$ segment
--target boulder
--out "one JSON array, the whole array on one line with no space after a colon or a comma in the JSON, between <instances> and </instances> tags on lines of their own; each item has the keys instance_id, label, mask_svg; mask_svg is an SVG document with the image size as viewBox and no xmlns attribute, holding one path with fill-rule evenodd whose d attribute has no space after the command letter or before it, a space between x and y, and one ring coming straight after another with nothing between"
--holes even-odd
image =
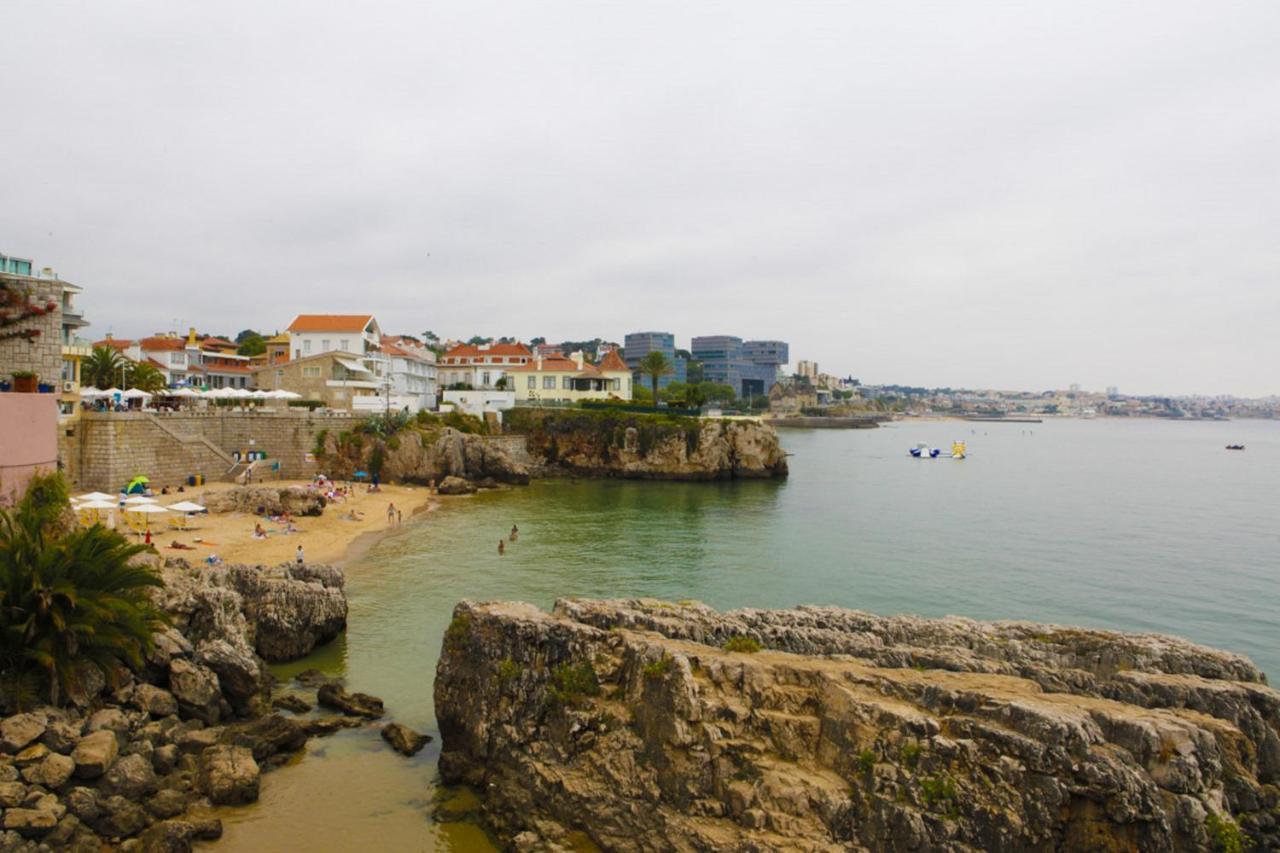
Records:
<instances>
[{"instance_id":1,"label":"boulder","mask_svg":"<svg viewBox=\"0 0 1280 853\"><path fill-rule=\"evenodd\" d=\"M10 764L0 763L0 782L16 782L19 778L19 773L17 768Z\"/></svg>"},{"instance_id":2,"label":"boulder","mask_svg":"<svg viewBox=\"0 0 1280 853\"><path fill-rule=\"evenodd\" d=\"M101 815L91 825L99 834L112 838L127 838L137 834L151 824L152 820L140 805L136 804L121 796L117 795L100 800Z\"/></svg>"},{"instance_id":3,"label":"boulder","mask_svg":"<svg viewBox=\"0 0 1280 853\"><path fill-rule=\"evenodd\" d=\"M167 744L155 748L152 757L152 765L156 772L161 775L167 774L172 771L179 761L179 747L174 744Z\"/></svg>"},{"instance_id":4,"label":"boulder","mask_svg":"<svg viewBox=\"0 0 1280 853\"><path fill-rule=\"evenodd\" d=\"M4 829L16 832L25 837L38 837L47 834L57 826L58 818L52 811L38 809L16 808L5 809L3 816L3 825Z\"/></svg>"},{"instance_id":5,"label":"boulder","mask_svg":"<svg viewBox=\"0 0 1280 853\"><path fill-rule=\"evenodd\" d=\"M200 643L197 654L199 661L216 674L223 694L237 711L243 711L251 699L262 694L264 686L264 674L249 647L238 648L225 640L211 640Z\"/></svg>"},{"instance_id":6,"label":"boulder","mask_svg":"<svg viewBox=\"0 0 1280 853\"><path fill-rule=\"evenodd\" d=\"M260 769L250 749L239 746L220 745L207 748L201 756L197 786L216 805L230 805L254 802L258 797Z\"/></svg>"},{"instance_id":7,"label":"boulder","mask_svg":"<svg viewBox=\"0 0 1280 853\"><path fill-rule=\"evenodd\" d=\"M376 697L362 693L349 693L339 685L330 683L321 686L317 692L317 700L320 705L340 712L347 716L357 716L375 719L382 716L384 712L382 701Z\"/></svg>"},{"instance_id":8,"label":"boulder","mask_svg":"<svg viewBox=\"0 0 1280 853\"><path fill-rule=\"evenodd\" d=\"M255 761L262 762L278 753L298 751L306 745L307 736L301 725L295 720L286 718L278 714L272 714L253 721L236 731L234 744L250 748Z\"/></svg>"},{"instance_id":9,"label":"boulder","mask_svg":"<svg viewBox=\"0 0 1280 853\"><path fill-rule=\"evenodd\" d=\"M90 823L98 818L101 813L98 795L94 789L86 787L74 787L64 794L63 801L70 813L86 823Z\"/></svg>"},{"instance_id":10,"label":"boulder","mask_svg":"<svg viewBox=\"0 0 1280 853\"><path fill-rule=\"evenodd\" d=\"M312 668L303 671L295 676L295 680L300 686L311 688L317 688L329 683L339 683L340 679L329 675L317 669Z\"/></svg>"},{"instance_id":11,"label":"boulder","mask_svg":"<svg viewBox=\"0 0 1280 853\"><path fill-rule=\"evenodd\" d=\"M14 808L22 806L28 793L26 786L22 782L14 781L0 782L0 808Z\"/></svg>"},{"instance_id":12,"label":"boulder","mask_svg":"<svg viewBox=\"0 0 1280 853\"><path fill-rule=\"evenodd\" d=\"M186 731L179 736L177 744L181 752L202 752L209 747L215 745L220 741L223 731L222 727L212 727Z\"/></svg>"},{"instance_id":13,"label":"boulder","mask_svg":"<svg viewBox=\"0 0 1280 853\"><path fill-rule=\"evenodd\" d=\"M182 791L170 788L160 790L146 801L146 807L156 818L165 819L179 816L186 810L188 798Z\"/></svg>"},{"instance_id":14,"label":"boulder","mask_svg":"<svg viewBox=\"0 0 1280 853\"><path fill-rule=\"evenodd\" d=\"M139 683L133 690L129 700L131 706L156 718L161 718L178 714L178 703L171 692L147 683Z\"/></svg>"},{"instance_id":15,"label":"boulder","mask_svg":"<svg viewBox=\"0 0 1280 853\"><path fill-rule=\"evenodd\" d=\"M182 659L175 659L170 663L169 683L170 689L179 706L179 712L184 716L193 717L208 723L217 723L221 716L220 708L222 698L217 675L205 666Z\"/></svg>"},{"instance_id":16,"label":"boulder","mask_svg":"<svg viewBox=\"0 0 1280 853\"><path fill-rule=\"evenodd\" d=\"M27 766L22 771L22 776L29 784L40 785L48 789L56 789L61 787L69 781L76 768L76 763L72 758L56 753L51 753L38 763Z\"/></svg>"},{"instance_id":17,"label":"boulder","mask_svg":"<svg viewBox=\"0 0 1280 853\"><path fill-rule=\"evenodd\" d=\"M85 735L104 730L108 730L121 735L127 735L131 728L131 721L121 709L108 707L95 712L87 720L84 727Z\"/></svg>"},{"instance_id":18,"label":"boulder","mask_svg":"<svg viewBox=\"0 0 1280 853\"><path fill-rule=\"evenodd\" d=\"M451 475L444 478L439 484L437 488L437 492L442 495L460 495L471 494L478 490L473 483L458 476Z\"/></svg>"},{"instance_id":19,"label":"boulder","mask_svg":"<svg viewBox=\"0 0 1280 853\"><path fill-rule=\"evenodd\" d=\"M430 735L420 734L401 724L393 722L383 726L381 730L381 737L395 750L405 756L412 756L422 749L431 739Z\"/></svg>"},{"instance_id":20,"label":"boulder","mask_svg":"<svg viewBox=\"0 0 1280 853\"><path fill-rule=\"evenodd\" d=\"M70 755L81 738L82 726L76 723L67 721L50 722L40 741L51 750L64 755Z\"/></svg>"},{"instance_id":21,"label":"boulder","mask_svg":"<svg viewBox=\"0 0 1280 853\"><path fill-rule=\"evenodd\" d=\"M275 662L295 660L308 654L317 646L329 641L346 629L347 603L344 590L345 576L340 568L319 564L283 564L270 568L232 566L227 568L227 580L240 595L245 619L252 628L254 640L253 649L265 660Z\"/></svg>"},{"instance_id":22,"label":"boulder","mask_svg":"<svg viewBox=\"0 0 1280 853\"><path fill-rule=\"evenodd\" d=\"M139 845L137 849L142 853L187 853L192 850L193 828L190 823L173 820L163 820L150 827L139 836Z\"/></svg>"},{"instance_id":23,"label":"boulder","mask_svg":"<svg viewBox=\"0 0 1280 853\"><path fill-rule=\"evenodd\" d=\"M331 735L340 730L359 727L365 724L364 718L339 716L340 717L326 717L304 720L302 726L304 733L309 737L321 737Z\"/></svg>"},{"instance_id":24,"label":"boulder","mask_svg":"<svg viewBox=\"0 0 1280 853\"><path fill-rule=\"evenodd\" d=\"M298 486L284 487L253 485L235 487L222 491L204 494L200 500L210 513L241 512L260 515L266 513L277 515L286 512L296 516L321 516L327 499L317 491Z\"/></svg>"},{"instance_id":25,"label":"boulder","mask_svg":"<svg viewBox=\"0 0 1280 853\"><path fill-rule=\"evenodd\" d=\"M13 757L13 762L20 767L39 762L51 753L48 747L41 743L32 743Z\"/></svg>"},{"instance_id":26,"label":"boulder","mask_svg":"<svg viewBox=\"0 0 1280 853\"><path fill-rule=\"evenodd\" d=\"M71 757L76 764L76 776L86 779L94 779L103 775L112 765L118 756L118 743L115 733L109 730L101 730L86 736L79 741L72 753Z\"/></svg>"},{"instance_id":27,"label":"boulder","mask_svg":"<svg viewBox=\"0 0 1280 853\"><path fill-rule=\"evenodd\" d=\"M130 754L118 759L103 777L100 789L108 795L118 795L133 801L138 801L156 791L158 785L156 775L150 759L139 754Z\"/></svg>"},{"instance_id":28,"label":"boulder","mask_svg":"<svg viewBox=\"0 0 1280 853\"><path fill-rule=\"evenodd\" d=\"M45 715L36 713L22 713L5 718L0 724L0 752L13 754L18 753L43 735L47 725Z\"/></svg>"},{"instance_id":29,"label":"boulder","mask_svg":"<svg viewBox=\"0 0 1280 853\"><path fill-rule=\"evenodd\" d=\"M293 694L286 694L273 699L272 706L278 709L290 711L294 713L301 714L306 713L312 710L313 705L300 696Z\"/></svg>"}]
</instances>

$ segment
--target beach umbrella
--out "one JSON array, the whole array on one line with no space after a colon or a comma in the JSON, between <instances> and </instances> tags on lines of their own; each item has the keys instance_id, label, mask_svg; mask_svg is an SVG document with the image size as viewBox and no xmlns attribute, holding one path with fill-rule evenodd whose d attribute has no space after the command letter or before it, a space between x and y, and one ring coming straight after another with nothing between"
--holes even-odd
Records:
<instances>
[{"instance_id":1,"label":"beach umbrella","mask_svg":"<svg viewBox=\"0 0 1280 853\"><path fill-rule=\"evenodd\" d=\"M124 399L149 399L153 395L138 388L131 388L121 393Z\"/></svg>"},{"instance_id":2,"label":"beach umbrella","mask_svg":"<svg viewBox=\"0 0 1280 853\"><path fill-rule=\"evenodd\" d=\"M187 513L200 512L205 511L205 507L190 501L183 501L168 505L169 510Z\"/></svg>"},{"instance_id":3,"label":"beach umbrella","mask_svg":"<svg viewBox=\"0 0 1280 853\"><path fill-rule=\"evenodd\" d=\"M116 496L100 492L95 491L78 496L75 500L82 501L111 501L115 499Z\"/></svg>"},{"instance_id":4,"label":"beach umbrella","mask_svg":"<svg viewBox=\"0 0 1280 853\"><path fill-rule=\"evenodd\" d=\"M168 396L187 398L197 398L201 396L201 393L188 387L184 387L178 389Z\"/></svg>"},{"instance_id":5,"label":"beach umbrella","mask_svg":"<svg viewBox=\"0 0 1280 853\"><path fill-rule=\"evenodd\" d=\"M80 396L89 399L105 396L108 393L94 387L85 387L80 390Z\"/></svg>"},{"instance_id":6,"label":"beach umbrella","mask_svg":"<svg viewBox=\"0 0 1280 853\"><path fill-rule=\"evenodd\" d=\"M157 503L156 499L140 495L136 495L128 498L124 501L125 504L135 506L152 505Z\"/></svg>"},{"instance_id":7,"label":"beach umbrella","mask_svg":"<svg viewBox=\"0 0 1280 853\"><path fill-rule=\"evenodd\" d=\"M270 392L271 396L277 399L287 400L296 399L301 399L302 395L295 392L282 389Z\"/></svg>"},{"instance_id":8,"label":"beach umbrella","mask_svg":"<svg viewBox=\"0 0 1280 853\"><path fill-rule=\"evenodd\" d=\"M83 502L74 507L78 510L83 509L114 509L118 507L115 502L107 500L98 500L96 499Z\"/></svg>"},{"instance_id":9,"label":"beach umbrella","mask_svg":"<svg viewBox=\"0 0 1280 853\"><path fill-rule=\"evenodd\" d=\"M147 529L149 529L150 517L154 514L168 513L170 511L166 508L155 504L138 504L131 507L126 507L125 512L138 513L143 515Z\"/></svg>"},{"instance_id":10,"label":"beach umbrella","mask_svg":"<svg viewBox=\"0 0 1280 853\"><path fill-rule=\"evenodd\" d=\"M249 391L249 396L256 399L265 399L270 396L267 392L263 390L256 389Z\"/></svg>"}]
</instances>

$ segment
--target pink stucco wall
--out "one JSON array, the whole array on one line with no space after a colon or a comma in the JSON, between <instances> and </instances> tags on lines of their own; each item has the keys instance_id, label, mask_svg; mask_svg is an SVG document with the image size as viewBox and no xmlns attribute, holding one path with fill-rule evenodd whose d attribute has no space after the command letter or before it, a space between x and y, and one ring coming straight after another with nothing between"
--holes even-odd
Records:
<instances>
[{"instance_id":1,"label":"pink stucco wall","mask_svg":"<svg viewBox=\"0 0 1280 853\"><path fill-rule=\"evenodd\" d=\"M0 393L0 505L11 505L16 497L20 496L30 478L39 470L55 471L57 461L57 431L58 419L57 396L53 394L21 393Z\"/></svg>"}]
</instances>

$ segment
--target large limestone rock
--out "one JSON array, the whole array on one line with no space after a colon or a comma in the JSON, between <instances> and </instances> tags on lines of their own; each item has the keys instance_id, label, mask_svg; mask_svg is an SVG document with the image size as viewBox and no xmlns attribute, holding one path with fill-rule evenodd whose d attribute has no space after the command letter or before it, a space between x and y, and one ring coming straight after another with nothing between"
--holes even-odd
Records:
<instances>
[{"instance_id":1,"label":"large limestone rock","mask_svg":"<svg viewBox=\"0 0 1280 853\"><path fill-rule=\"evenodd\" d=\"M175 698L182 714L209 723L216 723L220 719L222 697L217 676L213 671L202 665L193 663L184 659L178 659L171 663L169 677L170 691Z\"/></svg>"},{"instance_id":2,"label":"large limestone rock","mask_svg":"<svg viewBox=\"0 0 1280 853\"><path fill-rule=\"evenodd\" d=\"M104 729L85 736L78 742L71 755L76 767L76 775L84 779L95 779L107 772L117 758L119 746L115 733Z\"/></svg>"},{"instance_id":3,"label":"large limestone rock","mask_svg":"<svg viewBox=\"0 0 1280 853\"><path fill-rule=\"evenodd\" d=\"M260 515L266 513L276 515L286 512L296 516L321 516L327 499L317 491L298 486L284 487L263 486L238 486L222 491L206 493L201 496L200 502L210 513L242 512Z\"/></svg>"},{"instance_id":4,"label":"large limestone rock","mask_svg":"<svg viewBox=\"0 0 1280 853\"><path fill-rule=\"evenodd\" d=\"M14 715L4 719L0 724L0 751L11 754L19 752L42 736L46 729L47 721L44 714L32 712Z\"/></svg>"},{"instance_id":5,"label":"large limestone rock","mask_svg":"<svg viewBox=\"0 0 1280 853\"><path fill-rule=\"evenodd\" d=\"M198 781L198 786L215 805L243 804L256 801L258 797L260 769L249 748L238 746L219 745L207 748L201 756Z\"/></svg>"},{"instance_id":6,"label":"large limestone rock","mask_svg":"<svg viewBox=\"0 0 1280 853\"><path fill-rule=\"evenodd\" d=\"M441 482L449 476L468 480L492 479L499 482L523 484L528 482L530 473L527 464L513 458L503 445L480 436L462 433L446 426L435 437L412 430L399 432L393 441L383 447L382 477L389 481L421 483ZM372 442L365 452L372 455Z\"/></svg>"},{"instance_id":7,"label":"large limestone rock","mask_svg":"<svg viewBox=\"0 0 1280 853\"><path fill-rule=\"evenodd\" d=\"M155 792L158 785L157 778L150 760L139 754L130 754L119 759L103 777L101 788L107 795L118 795L135 802Z\"/></svg>"},{"instance_id":8,"label":"large limestone rock","mask_svg":"<svg viewBox=\"0 0 1280 853\"><path fill-rule=\"evenodd\" d=\"M418 752L431 740L430 736L416 732L403 724L392 722L383 726L381 730L381 737L395 750L405 756L413 756Z\"/></svg>"},{"instance_id":9,"label":"large limestone rock","mask_svg":"<svg viewBox=\"0 0 1280 853\"><path fill-rule=\"evenodd\" d=\"M1208 850L1212 834L1240 829L1260 850L1280 847L1280 697L1245 658L1172 638L1015 623L880 617L832 608L718 613L704 606L644 601L560 601L551 615L522 604L459 604L438 665L435 699L442 737L441 778L486 791L485 814L504 840L532 848L561 843L571 830L583 831L601 848L622 851L701 849L1048 850Z\"/></svg>"},{"instance_id":10,"label":"large limestone rock","mask_svg":"<svg viewBox=\"0 0 1280 853\"><path fill-rule=\"evenodd\" d=\"M593 476L610 476L636 479L697 480L785 477L788 472L786 457L771 426L753 420L735 421L686 418L680 421L622 412L580 412L546 410L526 413L528 451L546 470Z\"/></svg>"},{"instance_id":11,"label":"large limestone rock","mask_svg":"<svg viewBox=\"0 0 1280 853\"><path fill-rule=\"evenodd\" d=\"M71 778L76 768L76 763L72 758L56 753L51 753L38 763L23 768L21 772L22 778L30 784L39 785L51 790L59 788L66 784Z\"/></svg>"}]
</instances>

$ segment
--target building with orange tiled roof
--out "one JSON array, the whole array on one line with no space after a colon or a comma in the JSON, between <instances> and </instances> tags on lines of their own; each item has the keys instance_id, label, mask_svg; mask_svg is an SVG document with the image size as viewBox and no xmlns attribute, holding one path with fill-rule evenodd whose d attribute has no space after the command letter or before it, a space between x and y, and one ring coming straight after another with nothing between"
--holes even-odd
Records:
<instances>
[{"instance_id":1,"label":"building with orange tiled roof","mask_svg":"<svg viewBox=\"0 0 1280 853\"><path fill-rule=\"evenodd\" d=\"M632 373L616 352L609 352L599 364L589 364L579 350L571 356L555 355L533 359L526 364L510 368L508 375L508 388L514 392L516 403L561 402L616 399L628 400L632 398Z\"/></svg>"},{"instance_id":2,"label":"building with orange tiled roof","mask_svg":"<svg viewBox=\"0 0 1280 853\"><path fill-rule=\"evenodd\" d=\"M290 340L291 358L295 359L330 351L339 351L362 356L380 351L381 330L375 318L366 314L303 314L297 316L287 329Z\"/></svg>"},{"instance_id":3,"label":"building with orange tiled roof","mask_svg":"<svg viewBox=\"0 0 1280 853\"><path fill-rule=\"evenodd\" d=\"M533 354L523 343L495 344L459 344L447 349L438 362L438 377L440 385L445 388L495 389L509 370L528 364L533 358Z\"/></svg>"}]
</instances>

